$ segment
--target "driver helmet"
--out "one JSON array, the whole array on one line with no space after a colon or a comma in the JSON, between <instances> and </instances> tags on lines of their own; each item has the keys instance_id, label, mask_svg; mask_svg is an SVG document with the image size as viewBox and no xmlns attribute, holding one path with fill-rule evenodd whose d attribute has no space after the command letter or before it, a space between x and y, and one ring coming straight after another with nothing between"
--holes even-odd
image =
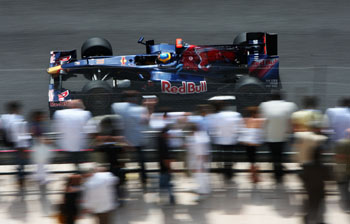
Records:
<instances>
[{"instance_id":1,"label":"driver helmet","mask_svg":"<svg viewBox=\"0 0 350 224\"><path fill-rule=\"evenodd\" d=\"M163 52L165 53L160 53L158 56L158 60L163 63L168 63L171 59L171 54L168 52Z\"/></svg>"}]
</instances>

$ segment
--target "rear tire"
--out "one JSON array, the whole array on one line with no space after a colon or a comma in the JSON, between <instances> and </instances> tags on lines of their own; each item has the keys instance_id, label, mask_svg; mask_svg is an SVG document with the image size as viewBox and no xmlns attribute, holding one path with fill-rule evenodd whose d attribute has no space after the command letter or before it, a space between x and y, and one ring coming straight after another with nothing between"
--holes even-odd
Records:
<instances>
[{"instance_id":1,"label":"rear tire","mask_svg":"<svg viewBox=\"0 0 350 224\"><path fill-rule=\"evenodd\" d=\"M247 77L242 77L239 81L236 86L236 91L235 91L237 107L237 111L243 114L244 116L244 112L246 107L255 106L259 106L259 104L263 102L267 99L268 93L268 92L262 82L255 78L254 77L246 76Z\"/></svg>"},{"instance_id":2,"label":"rear tire","mask_svg":"<svg viewBox=\"0 0 350 224\"><path fill-rule=\"evenodd\" d=\"M112 47L110 43L106 39L98 37L93 37L95 38L90 38L84 42L81 48L81 57L84 58L90 57L93 56L112 56L113 54Z\"/></svg>"},{"instance_id":3,"label":"rear tire","mask_svg":"<svg viewBox=\"0 0 350 224\"><path fill-rule=\"evenodd\" d=\"M98 80L94 81L92 81L88 83L84 86L82 91L83 93L83 101L86 108L88 110L95 116L99 115L110 114L111 109L110 108L113 101L112 87L106 82Z\"/></svg>"}]
</instances>

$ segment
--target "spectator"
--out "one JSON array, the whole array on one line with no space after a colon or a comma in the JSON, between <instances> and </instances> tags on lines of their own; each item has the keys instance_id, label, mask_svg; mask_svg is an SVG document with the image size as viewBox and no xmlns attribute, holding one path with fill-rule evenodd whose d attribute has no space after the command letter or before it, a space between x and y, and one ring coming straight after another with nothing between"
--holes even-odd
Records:
<instances>
[{"instance_id":1,"label":"spectator","mask_svg":"<svg viewBox=\"0 0 350 224\"><path fill-rule=\"evenodd\" d=\"M168 191L170 204L175 204L175 198L173 192L172 184L171 182L172 178L171 171L171 163L172 161L169 149L169 135L168 133L169 129L167 126L162 129L158 135L157 139L158 143L157 148L158 146L158 151L160 170L160 177L159 181L160 189L160 195L162 200L162 195L165 190Z\"/></svg>"},{"instance_id":2,"label":"spectator","mask_svg":"<svg viewBox=\"0 0 350 224\"><path fill-rule=\"evenodd\" d=\"M197 106L197 113L196 115L192 115L188 117L189 122L196 123L202 132L203 131L208 131L208 119L213 113L214 112L212 106L209 104L202 104Z\"/></svg>"},{"instance_id":3,"label":"spectator","mask_svg":"<svg viewBox=\"0 0 350 224\"><path fill-rule=\"evenodd\" d=\"M69 177L68 177L65 189L64 196L64 201L62 205L61 206L61 216L63 223L68 224L74 224L78 217L80 212L81 190L82 177L78 174L74 174Z\"/></svg>"},{"instance_id":4,"label":"spectator","mask_svg":"<svg viewBox=\"0 0 350 224\"><path fill-rule=\"evenodd\" d=\"M301 175L308 198L304 202L304 210L306 214L304 218L304 223L309 224L324 223L323 217L325 212L325 181L330 180L331 178L330 170L327 166L323 165L320 158L322 146L317 148L313 152L313 154L311 162L308 162L303 165L303 171Z\"/></svg>"},{"instance_id":5,"label":"spectator","mask_svg":"<svg viewBox=\"0 0 350 224\"><path fill-rule=\"evenodd\" d=\"M139 92L130 90L123 93L123 98L125 102L121 103L114 103L112 106L112 110L113 112L122 116L124 123L124 135L127 141L132 147L136 148L138 154L138 158L141 170L140 175L142 184L144 188L146 187L147 177L145 167L145 162L144 155L142 150L145 145L145 137L143 132L148 129L149 117L149 111L145 107L140 105L141 98Z\"/></svg>"},{"instance_id":6,"label":"spectator","mask_svg":"<svg viewBox=\"0 0 350 224\"><path fill-rule=\"evenodd\" d=\"M7 121L6 127L7 137L13 145L17 152L17 156L16 157L18 166L17 170L18 172L18 183L21 191L24 190L25 180L25 165L27 164L28 156L25 151L30 147L30 143L31 137L29 130L29 126L27 122L19 113L20 109L20 104L14 102L12 103L13 113Z\"/></svg>"},{"instance_id":7,"label":"spectator","mask_svg":"<svg viewBox=\"0 0 350 224\"><path fill-rule=\"evenodd\" d=\"M340 140L336 143L335 150L336 155L335 160L336 160L336 164L335 168L337 176L338 186L341 195L340 199L342 200L340 202L342 207L343 207L346 212L350 212L350 189L349 191L350 185L350 129L348 129L347 132L348 133L346 138Z\"/></svg>"},{"instance_id":8,"label":"spectator","mask_svg":"<svg viewBox=\"0 0 350 224\"><path fill-rule=\"evenodd\" d=\"M42 185L46 184L47 180L47 173L45 167L45 165L49 163L49 160L51 156L50 147L47 145L51 142L43 135L47 131L44 123L46 118L44 112L39 110L37 111L32 112L31 116L30 127L30 131L33 139L32 143L33 155L33 159L34 161L37 165L36 180L39 181L39 184Z\"/></svg>"},{"instance_id":9,"label":"spectator","mask_svg":"<svg viewBox=\"0 0 350 224\"><path fill-rule=\"evenodd\" d=\"M102 168L98 168L85 174L86 181L83 185L83 206L86 211L93 214L97 217L99 224L108 224L112 223L111 212L117 207L116 198L117 192L115 192L116 187L115 186L118 182L118 178L111 173L106 171Z\"/></svg>"},{"instance_id":10,"label":"spectator","mask_svg":"<svg viewBox=\"0 0 350 224\"><path fill-rule=\"evenodd\" d=\"M264 119L260 118L258 112L258 108L256 107L247 107L246 110L247 117L244 118L244 122L245 126L246 127L242 128L241 134L239 140L245 146L248 159L251 164L250 170L252 182L257 183L259 179L258 178L258 167L255 165L256 161L256 151L259 146L263 143L263 129Z\"/></svg>"},{"instance_id":11,"label":"spectator","mask_svg":"<svg viewBox=\"0 0 350 224\"><path fill-rule=\"evenodd\" d=\"M334 108L330 108L326 110L326 114L329 124L329 128L333 130L332 140L334 144L337 141L346 138L347 132L346 134L346 130L350 128L350 112L349 108L350 104L350 98L344 98L340 100L339 105L339 106Z\"/></svg>"},{"instance_id":12,"label":"spectator","mask_svg":"<svg viewBox=\"0 0 350 224\"><path fill-rule=\"evenodd\" d=\"M324 117L321 111L316 109L318 105L318 101L316 97L310 96L304 96L302 104L304 109L298 111L293 113L292 116L292 123L294 132L299 132L310 131L309 127L309 123L312 122L324 122Z\"/></svg>"},{"instance_id":13,"label":"spectator","mask_svg":"<svg viewBox=\"0 0 350 224\"><path fill-rule=\"evenodd\" d=\"M347 156L348 154L348 143L349 135L348 130L350 130L350 108L349 110L350 102L350 98L342 98L339 102L338 106L334 108L330 108L326 110L326 114L329 123L329 127L332 131L332 137L331 135L332 144L335 149L337 166L336 164L338 188L340 192L341 198L340 204L346 211L350 211L350 197L349 192L350 178L348 172L349 167L348 166Z\"/></svg>"},{"instance_id":14,"label":"spectator","mask_svg":"<svg viewBox=\"0 0 350 224\"><path fill-rule=\"evenodd\" d=\"M216 103L216 113L210 116L208 120L208 132L211 139L213 145L219 152L219 159L223 164L223 172L225 180L229 181L232 177L232 164L233 166L232 158L232 153L235 149L237 147L239 134L243 125L243 120L241 116L238 112L230 111L226 105L224 101Z\"/></svg>"},{"instance_id":15,"label":"spectator","mask_svg":"<svg viewBox=\"0 0 350 224\"><path fill-rule=\"evenodd\" d=\"M21 114L20 116L22 105L17 101L11 101L6 104L6 110L7 114L5 114L1 115L0 121L0 125L4 144L5 146L12 147L14 146L13 140L11 139L11 135L10 126L12 121L21 120L25 119L24 118Z\"/></svg>"},{"instance_id":16,"label":"spectator","mask_svg":"<svg viewBox=\"0 0 350 224\"><path fill-rule=\"evenodd\" d=\"M70 156L78 171L79 171L79 164L81 161L81 151L87 144L87 135L84 129L87 122L91 117L91 113L84 110L84 106L82 100L72 100L67 102L67 109L59 110L54 113L54 119L57 130L61 135L60 139L59 144L64 150L70 152Z\"/></svg>"},{"instance_id":17,"label":"spectator","mask_svg":"<svg viewBox=\"0 0 350 224\"><path fill-rule=\"evenodd\" d=\"M310 121L308 125L304 127L309 131L300 131L295 133L295 140L293 146L293 148L297 151L296 158L297 161L301 166L302 167L307 163L313 162L315 151L315 149L319 149L320 147L325 146L327 139L327 137L321 134L321 131L323 127L323 122L324 121L321 120L317 121Z\"/></svg>"},{"instance_id":18,"label":"spectator","mask_svg":"<svg viewBox=\"0 0 350 224\"><path fill-rule=\"evenodd\" d=\"M270 149L272 156L272 160L274 168L274 176L277 183L281 183L283 178L282 153L289 136L291 132L291 114L297 110L297 107L294 103L283 100L283 96L281 92L273 92L271 101L264 102L260 104L260 112L262 116L266 121L264 126L267 144Z\"/></svg>"},{"instance_id":19,"label":"spectator","mask_svg":"<svg viewBox=\"0 0 350 224\"><path fill-rule=\"evenodd\" d=\"M101 154L102 158L100 162L109 164L109 172L113 173L121 181L116 185L119 196L119 200L124 197L124 191L123 186L125 182L124 164L120 161L123 154L125 150L124 150L128 145L125 139L122 135L122 121L120 115L104 115L102 116L94 117L89 123L95 122L97 127L95 132L95 136L93 146L95 149L95 153Z\"/></svg>"},{"instance_id":20,"label":"spectator","mask_svg":"<svg viewBox=\"0 0 350 224\"><path fill-rule=\"evenodd\" d=\"M197 192L199 196L198 199L210 193L211 189L210 188L209 174L208 167L209 169L210 147L210 143L209 138L206 132L200 131L199 127L195 124L189 123L188 131L189 131L188 135L186 138L186 144L188 152L189 158L190 156L189 163L189 168L193 174L198 187Z\"/></svg>"}]
</instances>

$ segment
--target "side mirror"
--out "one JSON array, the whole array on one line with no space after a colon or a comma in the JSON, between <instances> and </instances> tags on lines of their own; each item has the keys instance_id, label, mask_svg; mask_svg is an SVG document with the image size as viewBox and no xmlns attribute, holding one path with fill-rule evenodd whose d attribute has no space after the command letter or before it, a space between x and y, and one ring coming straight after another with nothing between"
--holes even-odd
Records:
<instances>
[{"instance_id":1,"label":"side mirror","mask_svg":"<svg viewBox=\"0 0 350 224\"><path fill-rule=\"evenodd\" d=\"M142 44L146 44L144 43L143 42L144 38L145 37L141 36L138 41L138 43Z\"/></svg>"}]
</instances>

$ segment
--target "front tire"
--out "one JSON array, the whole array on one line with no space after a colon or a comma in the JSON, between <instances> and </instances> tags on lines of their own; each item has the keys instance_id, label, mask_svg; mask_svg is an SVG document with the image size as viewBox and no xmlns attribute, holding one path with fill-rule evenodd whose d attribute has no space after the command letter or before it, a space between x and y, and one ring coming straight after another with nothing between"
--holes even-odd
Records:
<instances>
[{"instance_id":1,"label":"front tire","mask_svg":"<svg viewBox=\"0 0 350 224\"><path fill-rule=\"evenodd\" d=\"M112 95L113 90L111 86L106 82L98 80L94 81L92 81L88 83L84 86L82 91L83 93L83 101L86 108L88 110L95 116L100 115L109 114L111 105L113 102L113 93Z\"/></svg>"},{"instance_id":2,"label":"front tire","mask_svg":"<svg viewBox=\"0 0 350 224\"><path fill-rule=\"evenodd\" d=\"M108 40L98 37L92 37L94 38L90 38L84 42L81 48L81 57L84 58L95 56L112 56L113 54L112 47Z\"/></svg>"}]
</instances>

